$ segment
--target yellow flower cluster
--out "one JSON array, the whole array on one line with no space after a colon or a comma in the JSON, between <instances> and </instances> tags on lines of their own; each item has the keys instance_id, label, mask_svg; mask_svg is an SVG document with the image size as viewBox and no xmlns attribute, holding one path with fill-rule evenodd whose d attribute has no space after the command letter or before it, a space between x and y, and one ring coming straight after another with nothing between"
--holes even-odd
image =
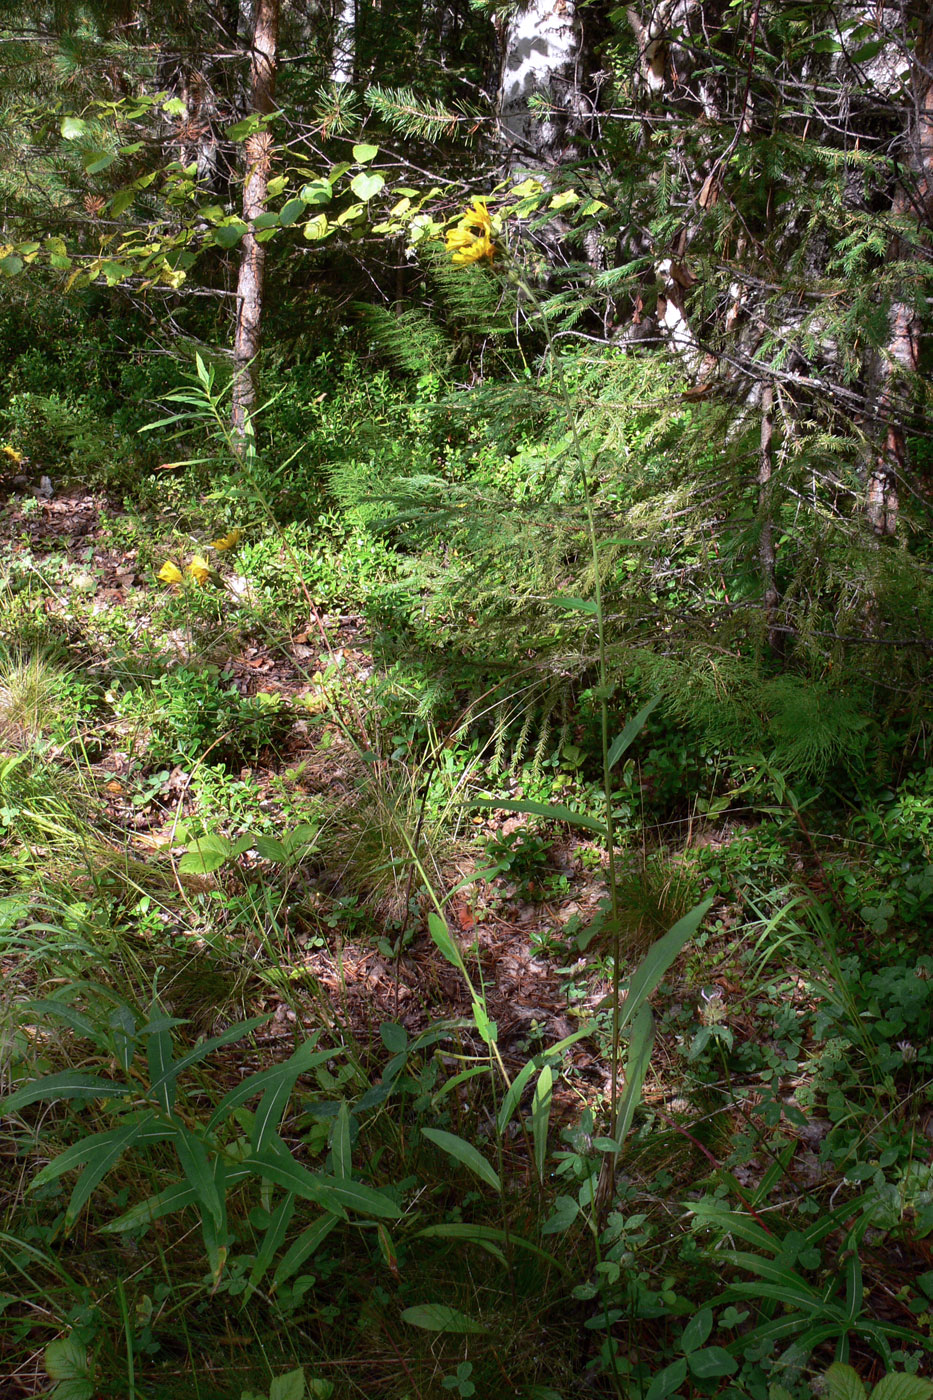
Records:
<instances>
[{"instance_id":1,"label":"yellow flower cluster","mask_svg":"<svg viewBox=\"0 0 933 1400\"><path fill-rule=\"evenodd\" d=\"M198 554L193 557L183 570L172 560L166 561L156 575L163 583L177 585L183 583L187 573L199 586L207 583L211 575L211 568L202 555ZM242 530L235 526L228 534L212 542L210 547L217 552L223 552L234 547L242 537Z\"/></svg>"},{"instance_id":2,"label":"yellow flower cluster","mask_svg":"<svg viewBox=\"0 0 933 1400\"><path fill-rule=\"evenodd\" d=\"M453 265L466 265L486 259L492 260L495 254L494 228L492 218L488 211L485 200L477 198L454 228L446 233L446 250L451 253Z\"/></svg>"}]
</instances>

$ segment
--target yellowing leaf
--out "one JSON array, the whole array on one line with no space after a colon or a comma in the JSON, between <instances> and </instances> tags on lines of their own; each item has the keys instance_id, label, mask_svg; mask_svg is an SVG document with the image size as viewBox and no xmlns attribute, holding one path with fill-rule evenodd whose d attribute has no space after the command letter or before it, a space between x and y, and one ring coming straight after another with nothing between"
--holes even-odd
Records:
<instances>
[{"instance_id":1,"label":"yellowing leaf","mask_svg":"<svg viewBox=\"0 0 933 1400\"><path fill-rule=\"evenodd\" d=\"M183 582L183 575L181 571L175 563L167 560L159 571L157 576L161 581L171 584L177 584Z\"/></svg>"},{"instance_id":2,"label":"yellowing leaf","mask_svg":"<svg viewBox=\"0 0 933 1400\"><path fill-rule=\"evenodd\" d=\"M242 537L242 530L238 527L234 527L228 534L212 542L211 547L218 552L222 552L230 549L234 547Z\"/></svg>"},{"instance_id":3,"label":"yellowing leaf","mask_svg":"<svg viewBox=\"0 0 933 1400\"><path fill-rule=\"evenodd\" d=\"M204 559L198 555L193 558L187 566L187 571L195 580L200 585L206 584L210 576L210 567Z\"/></svg>"}]
</instances>

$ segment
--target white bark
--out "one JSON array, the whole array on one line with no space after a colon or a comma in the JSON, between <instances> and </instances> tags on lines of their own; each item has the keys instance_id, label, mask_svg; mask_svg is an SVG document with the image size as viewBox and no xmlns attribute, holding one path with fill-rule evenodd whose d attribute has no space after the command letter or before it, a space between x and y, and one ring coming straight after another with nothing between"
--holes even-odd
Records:
<instances>
[{"instance_id":1,"label":"white bark","mask_svg":"<svg viewBox=\"0 0 933 1400\"><path fill-rule=\"evenodd\" d=\"M355 75L355 50L357 9L356 0L338 0L336 11L330 75L332 83L341 85L352 83Z\"/></svg>"},{"instance_id":2,"label":"white bark","mask_svg":"<svg viewBox=\"0 0 933 1400\"><path fill-rule=\"evenodd\" d=\"M532 170L561 163L568 150L569 138L579 127L583 108L580 89L580 62L582 41L575 0L529 0L506 23L503 43L504 53L499 101L499 130L502 141L510 148L510 167Z\"/></svg>"}]
</instances>

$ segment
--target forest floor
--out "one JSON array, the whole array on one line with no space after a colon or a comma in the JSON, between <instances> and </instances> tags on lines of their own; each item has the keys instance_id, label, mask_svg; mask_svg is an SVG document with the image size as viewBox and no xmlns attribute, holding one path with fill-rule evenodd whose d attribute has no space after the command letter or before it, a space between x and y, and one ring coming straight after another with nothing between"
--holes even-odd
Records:
<instances>
[{"instance_id":1,"label":"forest floor","mask_svg":"<svg viewBox=\"0 0 933 1400\"><path fill-rule=\"evenodd\" d=\"M7 640L0 685L6 754L39 753L56 790L55 823L15 840L31 798L6 786L2 967L10 1000L68 990L75 935L101 948L96 976L126 996L155 998L189 1040L220 1035L238 1018L263 1017L247 1057L239 1044L216 1050L210 1084L221 1094L316 1030L347 1047L359 1078L317 1079L320 1090L356 1082L364 1097L378 1087L383 1051L428 1043L439 1026L452 1041L439 1059L445 1073L465 1079L450 1095L454 1126L474 1141L468 1083L487 1055L468 984L428 934L423 881L409 857L412 840L444 901L448 928L475 977L508 1079L561 1043L541 1137L530 1109L539 1175L549 1141L566 1143L559 1174L579 1149L579 1122L604 1123L612 1083L608 944L579 935L600 918L606 887L603 856L594 842L491 805L479 809L465 799L483 787L519 802L534 779L528 770L495 774L442 740L426 766L405 715L384 721L385 685L361 616L258 588L230 549L212 554L166 516L130 517L93 494L11 495L0 528L9 577L0 617ZM644 1318L705 1316L711 1279L691 1293L692 1227L672 1224L685 1196L738 1207L769 1236L775 1221L800 1240L853 1184L882 1169L878 1117L894 1111L883 1083L845 1149L825 1145L848 1111L831 1098L844 1077L826 1047L835 1029L824 987L807 969L801 928L789 919L795 903L825 899L827 877L806 827L784 824L781 859L793 882L762 912L760 853L772 838L759 814L733 810L677 822L658 862L659 833L628 850L626 870L655 873L626 930L629 974L663 930L709 890L716 897L701 934L678 959L656 997L657 1039L641 1097L654 1131L625 1163L629 1217L617 1216L629 1268L639 1262ZM857 1311L906 1339L923 1325L933 1258L924 1237L888 1236L854 1206L831 1238L841 1259L855 1219L862 1219ZM48 1342L69 1326L63 1304L43 1324L11 1288L4 1395L35 1395L49 1380ZM818 1233L811 1268L828 1269L822 1295L783 1245L785 1308L825 1310L830 1329L813 1341L831 1360L836 1286L852 1289ZM44 965L17 937L38 908L58 910ZM517 1137L499 1137L500 1169L534 1193L534 1170ZM13 1134L3 1144L13 1170L5 1204L8 1224L24 1209L22 1147ZM221 1361L203 1339L189 1350L223 1390L239 1366L217 1338ZM526 1395L574 1395L556 1357L544 1358ZM395 1246L383 1246L379 1288L419 1296L418 1276L401 1284ZM39 1211L29 1227L52 1277L59 1226ZM69 1266L102 1316L116 1303L70 1249ZM916 1117L909 1163L931 1163L929 1117ZM54 1063L60 1037L34 1029L24 1033L41 1064ZM436 1394L443 1366L436 1357L407 1395ZM572 1367L595 1364L595 1350L575 1321ZM200 585L183 568L191 550L210 561ZM335 1393L402 1394L370 1379ZM391 1349L404 1351L403 1328L380 1319ZM327 1114L302 1141L323 1144L334 1118ZM165 559L178 559L182 583L158 581ZM921 1210L920 1181L893 1214ZM106 1324L74 1331L99 1350ZM88 1259L105 1248L93 1218ZM743 1315L729 1308L722 1326L741 1327ZM341 1341L348 1368L358 1341ZM560 800L575 795L571 770ZM783 941L779 969L768 961Z\"/></svg>"}]
</instances>

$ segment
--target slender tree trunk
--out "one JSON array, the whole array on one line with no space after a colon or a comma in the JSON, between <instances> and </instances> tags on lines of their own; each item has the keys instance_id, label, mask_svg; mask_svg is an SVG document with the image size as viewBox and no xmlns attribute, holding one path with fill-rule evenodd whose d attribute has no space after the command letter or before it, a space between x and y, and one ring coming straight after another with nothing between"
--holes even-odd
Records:
<instances>
[{"instance_id":1,"label":"slender tree trunk","mask_svg":"<svg viewBox=\"0 0 933 1400\"><path fill-rule=\"evenodd\" d=\"M234 368L232 410L232 423L235 439L244 443L247 423L256 406L258 391L258 359L261 342L265 249L255 236L255 220L266 210L267 192L273 145L272 136L266 129L247 138L245 151L246 165L243 196L243 217L249 227L241 242L241 257L237 289L237 313L234 346ZM279 0L256 0L251 56L251 110L261 116L273 112L279 15Z\"/></svg>"},{"instance_id":2,"label":"slender tree trunk","mask_svg":"<svg viewBox=\"0 0 933 1400\"><path fill-rule=\"evenodd\" d=\"M779 595L775 580L776 553L773 512L774 491L772 482L773 468L773 412L774 390L770 383L762 388L761 403L761 427L758 482L759 488L759 510L761 525L758 548L759 563L763 589L763 601L768 642L772 652L780 652L780 635L777 630L777 610Z\"/></svg>"},{"instance_id":3,"label":"slender tree trunk","mask_svg":"<svg viewBox=\"0 0 933 1400\"><path fill-rule=\"evenodd\" d=\"M868 520L876 534L887 537L896 533L899 506L898 483L909 468L907 447L897 402L899 378L902 386L918 371L920 328L915 309L905 302L897 302L891 307L889 337L881 369L880 419L885 426L885 442L869 473L866 508ZM912 70L912 112L908 141L907 164L913 177L912 186L899 191L894 203L894 212L915 219L929 232L933 227L933 76L930 65L933 54L933 17L928 14L916 45ZM911 256L911 251L901 247L899 238L890 252L892 259Z\"/></svg>"},{"instance_id":4,"label":"slender tree trunk","mask_svg":"<svg viewBox=\"0 0 933 1400\"><path fill-rule=\"evenodd\" d=\"M558 164L568 156L573 135L580 130L584 107L580 81L582 34L574 0L527 0L503 25L500 32L503 58L498 108L499 135L506 148L510 171L538 171ZM542 107L535 112L531 103L533 96L541 99Z\"/></svg>"}]
</instances>

